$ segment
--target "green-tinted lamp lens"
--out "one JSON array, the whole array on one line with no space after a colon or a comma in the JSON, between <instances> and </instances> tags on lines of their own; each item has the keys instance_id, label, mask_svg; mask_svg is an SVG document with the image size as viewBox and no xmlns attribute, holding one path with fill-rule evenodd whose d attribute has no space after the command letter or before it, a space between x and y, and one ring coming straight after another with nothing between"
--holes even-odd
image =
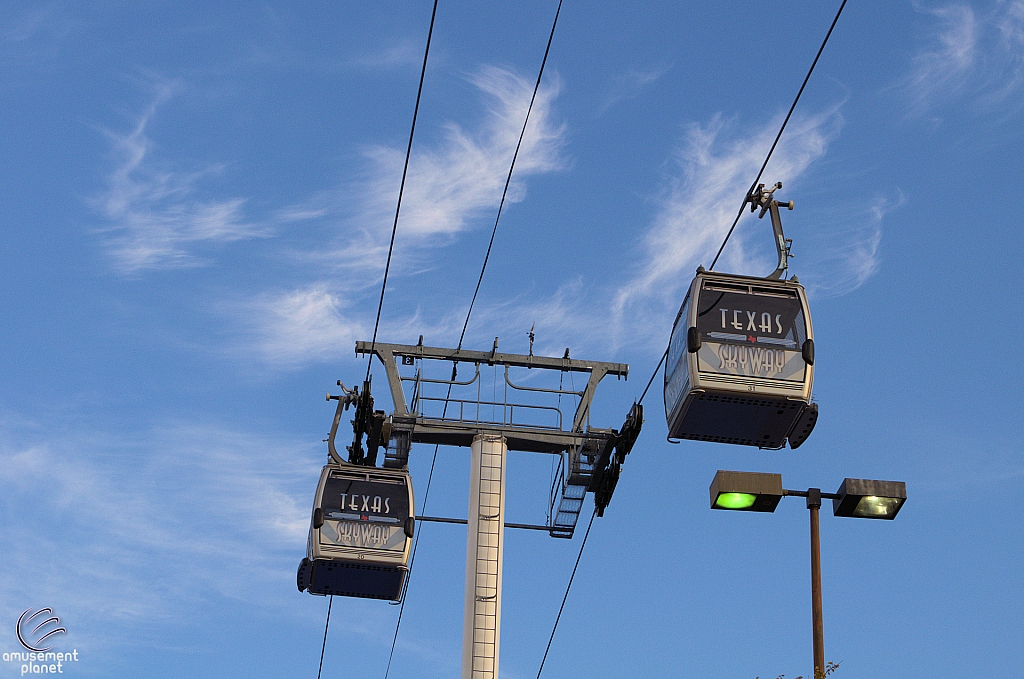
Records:
<instances>
[{"instance_id":1,"label":"green-tinted lamp lens","mask_svg":"<svg viewBox=\"0 0 1024 679\"><path fill-rule=\"evenodd\" d=\"M894 498L871 496L865 496L860 499L853 513L854 517L875 518L882 518L894 513L898 510L901 500L900 498Z\"/></svg>"},{"instance_id":2,"label":"green-tinted lamp lens","mask_svg":"<svg viewBox=\"0 0 1024 679\"><path fill-rule=\"evenodd\" d=\"M752 494L731 492L729 493L723 493L719 494L715 502L716 506L725 509L747 509L754 505L757 496Z\"/></svg>"}]
</instances>

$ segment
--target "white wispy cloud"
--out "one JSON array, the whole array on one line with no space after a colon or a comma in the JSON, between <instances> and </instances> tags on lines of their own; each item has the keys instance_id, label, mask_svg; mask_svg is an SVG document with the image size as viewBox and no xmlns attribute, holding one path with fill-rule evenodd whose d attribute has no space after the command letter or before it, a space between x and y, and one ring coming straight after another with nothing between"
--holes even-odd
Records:
<instances>
[{"instance_id":1,"label":"white wispy cloud","mask_svg":"<svg viewBox=\"0 0 1024 679\"><path fill-rule=\"evenodd\" d=\"M879 250L882 238L882 223L886 214L902 206L906 200L898 188L893 196L877 196L864 207L840 204L833 214L805 233L797 255L800 259L800 279L814 299L841 296L858 288L877 272L881 262Z\"/></svg>"},{"instance_id":2,"label":"white wispy cloud","mask_svg":"<svg viewBox=\"0 0 1024 679\"><path fill-rule=\"evenodd\" d=\"M651 328L650 315L664 316L667 308L677 306L698 264L709 265L737 213L739 203L760 166L781 122L781 115L752 131L736 133L737 126L716 115L707 125L691 124L677 153L651 226L645 235L632 278L615 292L613 311L618 327L663 332L663 327ZM842 120L837 107L812 116L794 117L763 176L765 183L780 181L790 188L816 159L824 154L829 143L838 133ZM767 225L750 225L748 216L740 222L716 268L741 273L764 275L773 269L774 252L753 245L753 234L757 233L762 244L772 244L772 239L763 235Z\"/></svg>"},{"instance_id":3,"label":"white wispy cloud","mask_svg":"<svg viewBox=\"0 0 1024 679\"><path fill-rule=\"evenodd\" d=\"M569 345L575 352L616 351L624 347L661 349L676 310L698 264L709 264L736 214L739 200L759 168L781 122L781 115L751 130L717 115L705 124L690 124L666 171L663 191L656 197L654 214L637 250L622 254L632 261L623 285L577 277L560 285L554 292L537 295L529 291L477 304L467 343L489 342L495 334L519 342L532 325L537 324L537 353L560 354ZM860 286L878 270L883 217L902 203L902 195L892 198L876 198L865 207L835 206L834 214L816 218L798 248L797 271L815 297L842 295ZM364 338L372 327L371 311L368 292L360 291L344 304L324 286L289 293L269 301L262 330L265 354L288 364L342 355L360 333ZM791 192L839 133L843 121L838 106L817 113L793 118L764 176L766 184L780 179ZM770 224L746 212L716 268L761 276L774 269L775 259ZM464 318L450 309L427 330L419 311L402 318L385 317L381 332L388 336L428 335L428 343L456 339ZM421 228L425 237L450 234L438 230L434 222L424 219ZM308 331L291 331L308 323L318 329ZM301 315L300 321L290 321L292 313ZM359 236L373 242L369 234Z\"/></svg>"},{"instance_id":4,"label":"white wispy cloud","mask_svg":"<svg viewBox=\"0 0 1024 679\"><path fill-rule=\"evenodd\" d=\"M353 341L372 332L377 295L389 245L406 148L377 145L365 150L366 168L362 176L336 190L322 192L308 200L279 211L274 218L282 223L321 222L338 232L333 245L325 250L298 255L303 261L312 261L338 277L243 303L256 323L257 349L271 364L294 366L311 361L331 360L350 354ZM405 185L391 277L415 275L433 249L453 242L460 234L487 223L497 209L533 91L533 83L508 70L487 65L468 78L481 94L486 112L473 129L451 122L445 125L443 138L435 145L415 144ZM561 155L567 129L555 120L552 108L560 87L554 75L539 89L516 163L505 206L525 199L527 178L566 167L569 162ZM416 313L400 319L384 317L382 331L403 336L422 333L448 338L462 327L454 312L430 324Z\"/></svg>"},{"instance_id":5,"label":"white wispy cloud","mask_svg":"<svg viewBox=\"0 0 1024 679\"><path fill-rule=\"evenodd\" d=\"M973 9L969 4L955 4L936 8L926 8L915 4L916 9L933 17L937 25L931 43L914 57L914 69L909 82L922 106L938 90L961 89L966 75L975 64L979 28Z\"/></svg>"},{"instance_id":6,"label":"white wispy cloud","mask_svg":"<svg viewBox=\"0 0 1024 679\"><path fill-rule=\"evenodd\" d=\"M232 307L227 311L246 331L247 335L241 355L258 355L266 367L273 366L274 370L291 369L311 363L337 361L351 356L356 340L368 340L372 335L379 287L368 288L362 285L346 285L346 281L316 283L305 287L265 294ZM439 315L424 316L419 309L397 316L388 313L382 317L379 335L383 337L409 339L423 333L432 342L457 341L465 310L448 307Z\"/></svg>"},{"instance_id":7,"label":"white wispy cloud","mask_svg":"<svg viewBox=\"0 0 1024 679\"><path fill-rule=\"evenodd\" d=\"M113 621L141 625L178 617L181 610L211 596L259 600L263 606L280 606L280 593L289 593L295 567L304 550L312 485L319 471L317 448L208 425L172 423L135 434L85 431L20 440L9 431L0 432L0 489L7 504L0 543L5 562L0 574L5 620L24 602L47 601L81 621L78 635L98 634Z\"/></svg>"},{"instance_id":8,"label":"white wispy cloud","mask_svg":"<svg viewBox=\"0 0 1024 679\"><path fill-rule=\"evenodd\" d=\"M11 42L20 43L31 39L44 30L48 25L52 25L54 19L57 15L58 3L50 3L34 7L22 13L0 29L0 39Z\"/></svg>"},{"instance_id":9,"label":"white wispy cloud","mask_svg":"<svg viewBox=\"0 0 1024 679\"><path fill-rule=\"evenodd\" d=\"M366 338L368 327L372 329L372 317L367 324L366 311L361 315L354 313L349 299L326 283L318 283L304 288L273 294L266 294L244 305L242 317L254 320L255 343L258 351L268 364L289 367L312 361L327 361L350 355L355 340Z\"/></svg>"},{"instance_id":10,"label":"white wispy cloud","mask_svg":"<svg viewBox=\"0 0 1024 679\"><path fill-rule=\"evenodd\" d=\"M352 66L364 68L381 69L421 65L423 60L423 46L412 40L404 40L378 50L366 53L354 58L350 62Z\"/></svg>"},{"instance_id":11,"label":"white wispy cloud","mask_svg":"<svg viewBox=\"0 0 1024 679\"><path fill-rule=\"evenodd\" d=\"M900 82L913 98L913 112L920 115L939 104L969 96L982 109L1001 108L1010 103L1014 111L1021 107L1018 95L1024 84L1024 0L1001 0L985 12L977 12L971 3L953 3L931 8L915 2L914 9L932 19L926 39L914 57L912 69Z\"/></svg>"},{"instance_id":12,"label":"white wispy cloud","mask_svg":"<svg viewBox=\"0 0 1024 679\"><path fill-rule=\"evenodd\" d=\"M430 148L415 143L404 191L395 256L415 261L424 248L450 243L454 237L472 227L475 219L492 214L499 204L509 164L512 159L533 90L532 82L510 71L488 65L468 78L485 99L486 114L475 130L448 122L442 142ZM324 192L307 201L281 211L279 218L288 221L328 219L340 232L333 248L313 255L318 261L329 262L342 269L382 272L391 233L405 155L405 146L377 146L364 150L367 167L362 177L334 191ZM517 160L506 204L524 200L526 178L565 167L567 162L560 153L565 139L565 127L554 120L552 105L558 93L557 78L551 77L538 93Z\"/></svg>"},{"instance_id":13,"label":"white wispy cloud","mask_svg":"<svg viewBox=\"0 0 1024 679\"><path fill-rule=\"evenodd\" d=\"M487 327L487 335L522 335L536 322L541 341L536 350L561 352L568 345L583 351L614 351L626 346L660 346L697 264L710 262L735 216L739 200L759 168L781 122L781 114L752 129L718 115L704 124L690 123L669 164L649 227L635 252L622 254L633 261L622 284L574 279L535 299L529 293L478 304L467 342L479 340L475 328ZM340 191L324 193L278 214L280 221L324 220L342 230L335 247L317 256L319 264L333 264L335 277L257 300L258 348L270 364L295 366L311 361L335 360L349 353L351 344L372 331L378 280L361 273L382 271L405 149L374 147L366 152L371 165L362 180ZM532 90L529 82L509 72L488 67L470 79L489 101L488 115L474 131L449 123L442 143L413 153L395 252L403 264L393 268L408 277L434 246L450 243L498 206L504 176ZM838 295L858 287L877 270L883 215L901 201L879 198L868 208L844 212L841 219L828 219L800 251L800 272L815 295ZM790 192L838 134L843 120L838 105L819 113L794 117L763 178L766 183L782 180ZM524 177L563 168L564 127L551 121L551 104L557 92L557 84L540 93L517 165L518 186L513 186L512 200L522 199ZM746 214L732 238L717 268L739 273L766 274L775 267L770 225ZM423 334L435 341L456 339L463 315L449 310L426 330L419 309L399 319L385 313L381 332L390 337Z\"/></svg>"},{"instance_id":14,"label":"white wispy cloud","mask_svg":"<svg viewBox=\"0 0 1024 679\"><path fill-rule=\"evenodd\" d=\"M667 73L671 68L671 64L660 64L648 69L629 69L612 75L606 89L602 102L598 109L598 115L602 114L619 102L636 97Z\"/></svg>"},{"instance_id":15,"label":"white wispy cloud","mask_svg":"<svg viewBox=\"0 0 1024 679\"><path fill-rule=\"evenodd\" d=\"M129 274L149 269L165 269L200 265L205 261L194 251L199 244L221 243L263 236L268 233L266 228L248 221L244 214L245 197L203 199L198 196L200 180L223 171L223 166L215 165L189 172L167 169L152 161L153 143L145 131L160 106L173 96L178 86L171 82L157 85L154 99L140 117L131 131L125 134L106 132L118 163L107 178L105 191L92 201L109 223L101 231L107 234L106 245L118 271Z\"/></svg>"},{"instance_id":16,"label":"white wispy cloud","mask_svg":"<svg viewBox=\"0 0 1024 679\"><path fill-rule=\"evenodd\" d=\"M996 78L987 99L993 103L1003 102L1011 95L1019 92L1024 84L1024 0L1015 0L1006 4L1004 10L994 18L993 23L998 34L998 43L1004 58L1003 78Z\"/></svg>"},{"instance_id":17,"label":"white wispy cloud","mask_svg":"<svg viewBox=\"0 0 1024 679\"><path fill-rule=\"evenodd\" d=\"M21 3L23 7L18 8L17 3L6 3L0 13L0 63L4 64L5 74L3 85L12 91L19 87L21 83L38 85L40 74L52 71L66 53L66 46L84 24L75 8L59 2Z\"/></svg>"}]
</instances>

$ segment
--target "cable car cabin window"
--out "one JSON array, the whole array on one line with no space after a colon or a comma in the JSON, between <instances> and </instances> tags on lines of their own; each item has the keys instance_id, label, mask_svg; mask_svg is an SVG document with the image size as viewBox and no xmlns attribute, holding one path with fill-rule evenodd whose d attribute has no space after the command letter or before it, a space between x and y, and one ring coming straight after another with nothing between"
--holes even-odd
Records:
<instances>
[{"instance_id":1,"label":"cable car cabin window","mask_svg":"<svg viewBox=\"0 0 1024 679\"><path fill-rule=\"evenodd\" d=\"M687 329L690 312L690 301L691 297L688 292L677 316L675 324L676 330L672 335L668 353L666 366L670 367L672 371L667 378L665 386L665 403L667 408L671 404L676 404L682 395L689 390L689 371L684 358L687 354Z\"/></svg>"},{"instance_id":2,"label":"cable car cabin window","mask_svg":"<svg viewBox=\"0 0 1024 679\"><path fill-rule=\"evenodd\" d=\"M322 507L324 522L320 529L320 544L349 547L368 548L402 552L407 544L403 524L410 515L408 489L404 484L390 481L357 479L331 476L326 481L323 496Z\"/></svg>"},{"instance_id":3,"label":"cable car cabin window","mask_svg":"<svg viewBox=\"0 0 1024 679\"><path fill-rule=\"evenodd\" d=\"M737 375L797 382L805 380L806 365L800 352L806 337L806 324L800 299L794 291L760 289L756 286L732 285L715 282L704 285L700 293L695 323L701 338L701 345L697 355L698 371L707 373ZM685 351L685 333L677 333L681 338Z\"/></svg>"}]
</instances>

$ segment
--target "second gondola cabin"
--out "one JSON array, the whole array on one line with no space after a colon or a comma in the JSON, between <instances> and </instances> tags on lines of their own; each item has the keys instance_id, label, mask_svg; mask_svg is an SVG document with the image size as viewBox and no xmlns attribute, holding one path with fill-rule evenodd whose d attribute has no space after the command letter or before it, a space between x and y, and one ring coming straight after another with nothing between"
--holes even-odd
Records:
<instances>
[{"instance_id":1,"label":"second gondola cabin","mask_svg":"<svg viewBox=\"0 0 1024 679\"><path fill-rule=\"evenodd\" d=\"M320 595L335 595L399 601L407 575L415 520L412 483L409 471L332 463L323 468L317 490L307 545L307 556L300 565L297 576L298 590Z\"/></svg>"},{"instance_id":2,"label":"second gondola cabin","mask_svg":"<svg viewBox=\"0 0 1024 679\"><path fill-rule=\"evenodd\" d=\"M811 403L814 367L813 331L804 288L796 279L777 280L711 272L699 268L675 321L666 360L664 394L669 437L779 449L788 441L795 449L809 436L817 418L817 405Z\"/></svg>"}]
</instances>

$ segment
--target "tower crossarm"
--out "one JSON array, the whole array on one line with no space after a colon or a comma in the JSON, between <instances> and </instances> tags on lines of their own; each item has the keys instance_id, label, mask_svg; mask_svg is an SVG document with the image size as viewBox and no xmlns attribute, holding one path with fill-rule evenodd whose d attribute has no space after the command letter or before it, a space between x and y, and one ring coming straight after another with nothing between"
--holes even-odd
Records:
<instances>
[{"instance_id":1,"label":"tower crossarm","mask_svg":"<svg viewBox=\"0 0 1024 679\"><path fill-rule=\"evenodd\" d=\"M395 418L392 427L392 432L409 431L413 443L435 444L468 447L477 434L501 435L506 439L508 449L526 452L560 454L572 449L581 447L588 441L602 442L614 439L614 430L592 428L585 434L545 429L478 422L463 422L411 416L407 418Z\"/></svg>"},{"instance_id":2,"label":"tower crossarm","mask_svg":"<svg viewBox=\"0 0 1024 679\"><path fill-rule=\"evenodd\" d=\"M629 365L623 363L601 362L570 358L568 355L562 358L531 355L444 348L419 345L409 345L378 343L358 341L355 346L355 355L367 355L371 353L371 346L374 353L382 360L385 355L393 357L405 357L491 365L507 365L515 367L542 368L576 372L591 372L600 366L605 374L623 377L628 376Z\"/></svg>"},{"instance_id":3,"label":"tower crossarm","mask_svg":"<svg viewBox=\"0 0 1024 679\"><path fill-rule=\"evenodd\" d=\"M421 344L407 345L359 341L355 346L356 356L374 354L384 366L395 408L394 414L399 417L410 414L402 387L402 383L397 364L398 360L414 361L418 359L449 361L455 364L495 365L556 370L563 372L590 373L589 378L574 417L571 431L578 433L585 431L592 401L598 384L605 376L628 377L629 365L622 363L603 362L570 358L568 350L562 358L497 352L497 340L492 352L425 346Z\"/></svg>"},{"instance_id":4,"label":"tower crossarm","mask_svg":"<svg viewBox=\"0 0 1024 679\"><path fill-rule=\"evenodd\" d=\"M356 356L375 356L384 367L395 409L383 427L385 442L394 439L386 452L384 467L405 468L412 443L469 447L482 436L502 440L504 449L557 455L558 465L550 488L548 528L552 537L572 537L587 492L595 493L598 511L602 513L614 490L620 466L642 423L642 414L632 413L621 433L615 429L590 426L590 411L598 385L607 376L628 377L627 364L570 358L568 348L562 357L499 353L497 337L490 352L425 346L421 343L409 345L359 341L355 346ZM509 367L547 370L588 375L586 385L580 392L559 382L558 389L513 381L509 375ZM495 370L495 388L490 400L480 390L481 366L505 366L503 381ZM422 370L423 361L451 362L451 378L426 377ZM579 399L571 422L563 421L562 408L571 400ZM442 388L447 385L447 395L427 394L425 387ZM473 377L459 379L459 364L466 364ZM416 366L412 377L402 375L399 366ZM412 383L411 401L407 401L404 382ZM507 396L517 394L530 402L511 402ZM536 402L557 397L558 404ZM465 391L475 389L476 393L468 398ZM503 393L496 394L499 383Z\"/></svg>"}]
</instances>

